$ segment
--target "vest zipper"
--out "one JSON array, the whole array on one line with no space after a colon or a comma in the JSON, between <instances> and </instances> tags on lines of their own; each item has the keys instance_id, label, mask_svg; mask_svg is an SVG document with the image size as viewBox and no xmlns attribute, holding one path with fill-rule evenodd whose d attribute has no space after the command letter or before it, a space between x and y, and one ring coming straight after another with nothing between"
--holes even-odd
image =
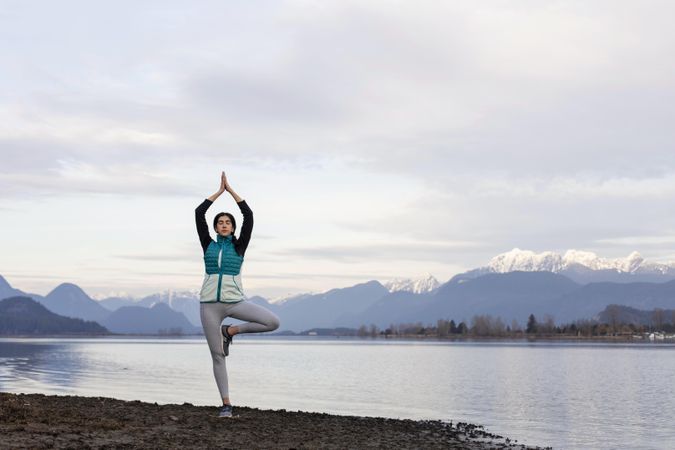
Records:
<instances>
[{"instance_id":1,"label":"vest zipper","mask_svg":"<svg viewBox=\"0 0 675 450\"><path fill-rule=\"evenodd\" d=\"M222 266L221 268L222 260L222 252L223 254L224 245L221 244L218 259L218 264L219 274L217 290L217 297L216 301L219 302L220 300L221 295L222 275Z\"/></svg>"}]
</instances>

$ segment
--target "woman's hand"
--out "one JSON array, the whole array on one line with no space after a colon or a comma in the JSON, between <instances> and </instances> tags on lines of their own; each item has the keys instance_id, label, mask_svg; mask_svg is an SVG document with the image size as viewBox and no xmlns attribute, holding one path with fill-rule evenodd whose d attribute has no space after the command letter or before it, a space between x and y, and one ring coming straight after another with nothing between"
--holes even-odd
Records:
<instances>
[{"instance_id":1,"label":"woman's hand","mask_svg":"<svg viewBox=\"0 0 675 450\"><path fill-rule=\"evenodd\" d=\"M236 202L240 202L242 201L241 197L233 191L227 180L224 170L221 173L221 182L219 190L214 194L207 198L212 202L216 200L223 192L227 191L232 195Z\"/></svg>"},{"instance_id":2,"label":"woman's hand","mask_svg":"<svg viewBox=\"0 0 675 450\"><path fill-rule=\"evenodd\" d=\"M224 171L222 171L221 174L221 180L219 192L221 193L225 191L228 188L226 176Z\"/></svg>"},{"instance_id":3,"label":"woman's hand","mask_svg":"<svg viewBox=\"0 0 675 450\"><path fill-rule=\"evenodd\" d=\"M226 191L230 192L231 190L226 178L225 173L223 170L221 173L221 181L219 190L209 197L207 198L211 201L214 202L222 193Z\"/></svg>"},{"instance_id":4,"label":"woman's hand","mask_svg":"<svg viewBox=\"0 0 675 450\"><path fill-rule=\"evenodd\" d=\"M224 171L222 171L221 174L221 179L220 192L228 191L229 193L231 190L231 188L228 182Z\"/></svg>"}]
</instances>

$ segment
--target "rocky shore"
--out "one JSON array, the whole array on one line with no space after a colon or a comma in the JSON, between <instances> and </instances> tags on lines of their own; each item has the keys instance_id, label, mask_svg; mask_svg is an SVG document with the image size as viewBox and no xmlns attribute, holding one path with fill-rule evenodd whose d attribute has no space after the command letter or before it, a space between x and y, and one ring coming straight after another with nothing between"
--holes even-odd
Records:
<instances>
[{"instance_id":1,"label":"rocky shore","mask_svg":"<svg viewBox=\"0 0 675 450\"><path fill-rule=\"evenodd\" d=\"M217 418L218 407L195 406L187 403L164 405L99 397L57 396L0 393L0 448L254 448L377 448L516 449L533 448L487 432L480 426L464 423L449 423L437 421L418 421L269 410L235 406L235 418Z\"/></svg>"}]
</instances>

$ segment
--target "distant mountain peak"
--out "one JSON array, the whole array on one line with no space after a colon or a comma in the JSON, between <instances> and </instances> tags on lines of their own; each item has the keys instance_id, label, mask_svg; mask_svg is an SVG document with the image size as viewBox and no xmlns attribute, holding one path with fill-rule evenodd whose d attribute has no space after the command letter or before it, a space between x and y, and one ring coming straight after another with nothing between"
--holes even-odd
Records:
<instances>
[{"instance_id":1,"label":"distant mountain peak","mask_svg":"<svg viewBox=\"0 0 675 450\"><path fill-rule=\"evenodd\" d=\"M47 297L51 297L55 295L68 295L72 296L76 295L79 296L83 296L89 298L85 292L78 286L72 283L66 283L61 283L48 294Z\"/></svg>"},{"instance_id":2,"label":"distant mountain peak","mask_svg":"<svg viewBox=\"0 0 675 450\"><path fill-rule=\"evenodd\" d=\"M481 269L487 272L502 273L517 271L548 271L557 273L567 269L581 266L591 270L609 270L624 273L634 273L640 270L663 272L675 268L675 265L646 262L639 252L634 251L624 258L603 258L592 252L573 249L567 250L563 255L550 251L538 253L528 250L523 250L515 248L510 251L496 256L489 261L488 265Z\"/></svg>"},{"instance_id":3,"label":"distant mountain peak","mask_svg":"<svg viewBox=\"0 0 675 450\"><path fill-rule=\"evenodd\" d=\"M436 278L431 273L426 273L415 279L407 278L395 278L387 281L381 284L390 292L402 291L416 293L418 294L430 292L436 289L440 284Z\"/></svg>"},{"instance_id":4,"label":"distant mountain peak","mask_svg":"<svg viewBox=\"0 0 675 450\"><path fill-rule=\"evenodd\" d=\"M2 275L0 275L0 290L8 289L12 289L11 285L10 285Z\"/></svg>"},{"instance_id":5,"label":"distant mountain peak","mask_svg":"<svg viewBox=\"0 0 675 450\"><path fill-rule=\"evenodd\" d=\"M136 296L133 295L125 291L111 291L107 293L101 293L90 295L91 298L97 301L106 300L104 299L114 298L130 300L136 300Z\"/></svg>"},{"instance_id":6,"label":"distant mountain peak","mask_svg":"<svg viewBox=\"0 0 675 450\"><path fill-rule=\"evenodd\" d=\"M282 296L274 297L267 299L269 303L278 304L276 305L281 305L290 301L321 294L329 291L308 291L302 293L290 294L290 293Z\"/></svg>"},{"instance_id":7,"label":"distant mountain peak","mask_svg":"<svg viewBox=\"0 0 675 450\"><path fill-rule=\"evenodd\" d=\"M165 300L171 300L175 298L181 298L185 297L190 298L194 298L199 296L199 289L185 290L179 290L167 289L156 294L160 299Z\"/></svg>"},{"instance_id":8,"label":"distant mountain peak","mask_svg":"<svg viewBox=\"0 0 675 450\"><path fill-rule=\"evenodd\" d=\"M149 308L152 309L162 310L169 311L173 311L171 307L167 304L162 302L156 302Z\"/></svg>"},{"instance_id":9,"label":"distant mountain peak","mask_svg":"<svg viewBox=\"0 0 675 450\"><path fill-rule=\"evenodd\" d=\"M503 273L515 271L546 271L557 272L562 269L562 256L550 251L544 252L538 254L529 250L523 250L515 248L510 251L500 254L491 259L486 268L490 272Z\"/></svg>"}]
</instances>

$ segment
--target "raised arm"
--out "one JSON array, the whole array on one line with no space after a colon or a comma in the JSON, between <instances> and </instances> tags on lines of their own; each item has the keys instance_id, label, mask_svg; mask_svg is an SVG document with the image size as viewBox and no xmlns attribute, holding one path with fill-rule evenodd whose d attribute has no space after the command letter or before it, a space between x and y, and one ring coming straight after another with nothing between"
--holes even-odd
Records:
<instances>
[{"instance_id":1,"label":"raised arm","mask_svg":"<svg viewBox=\"0 0 675 450\"><path fill-rule=\"evenodd\" d=\"M239 254L243 256L247 248L251 238L253 225L253 215L252 211L245 200L241 200L241 201L237 203L243 216L243 222L241 231L240 235L237 241L237 249Z\"/></svg>"},{"instance_id":2,"label":"raised arm","mask_svg":"<svg viewBox=\"0 0 675 450\"><path fill-rule=\"evenodd\" d=\"M252 211L248 205L231 187L227 181L224 171L221 176L221 185L222 187L224 182L224 189L231 194L233 198L237 203L243 216L243 223L241 229L239 238L237 239L236 250L243 257L251 238L253 225L253 215Z\"/></svg>"},{"instance_id":3,"label":"raised arm","mask_svg":"<svg viewBox=\"0 0 675 450\"><path fill-rule=\"evenodd\" d=\"M195 217L197 232L199 237L200 243L204 252L206 252L206 249L210 243L211 239L208 227L205 216L206 212L214 201L206 199L195 209Z\"/></svg>"},{"instance_id":4,"label":"raised arm","mask_svg":"<svg viewBox=\"0 0 675 450\"><path fill-rule=\"evenodd\" d=\"M204 252L206 252L206 250L211 241L208 227L205 216L206 212L213 203L226 189L227 183L224 172L221 172L221 184L218 191L203 201L195 210L195 216L196 226L200 242Z\"/></svg>"}]
</instances>

